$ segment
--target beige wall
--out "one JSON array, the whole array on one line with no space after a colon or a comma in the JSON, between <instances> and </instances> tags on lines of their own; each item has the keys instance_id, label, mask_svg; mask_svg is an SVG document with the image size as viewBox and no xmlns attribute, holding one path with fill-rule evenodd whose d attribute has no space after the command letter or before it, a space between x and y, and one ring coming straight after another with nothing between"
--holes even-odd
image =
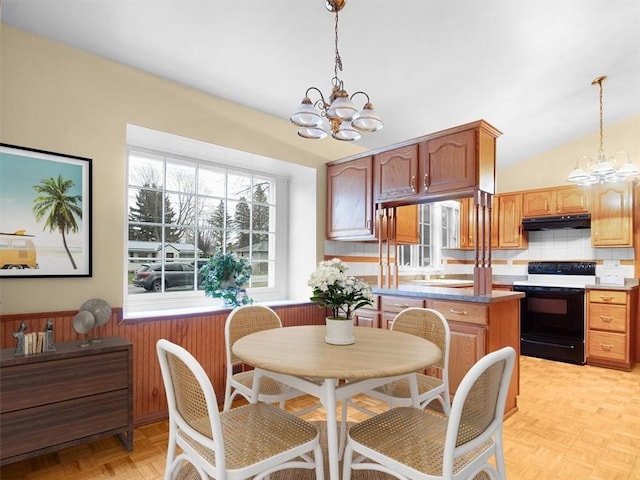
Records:
<instances>
[{"instance_id":1,"label":"beige wall","mask_svg":"<svg viewBox=\"0 0 640 480\"><path fill-rule=\"evenodd\" d=\"M358 153L361 149L356 145L337 142L311 142L299 139L288 121L263 114L61 45L0 23L0 142L84 157L93 158L93 278L37 279L0 279L0 314L73 310L89 297L101 297L116 307L122 305L125 207L125 133L129 123L312 167L318 168L316 258L322 258L324 241L326 162ZM498 172L498 192L561 184L579 155L595 152L598 141L595 133L570 144ZM639 115L605 129L605 147L608 152L626 148L638 162L640 158Z\"/></svg>"},{"instance_id":2,"label":"beige wall","mask_svg":"<svg viewBox=\"0 0 640 480\"><path fill-rule=\"evenodd\" d=\"M0 142L84 157L93 158L93 274L92 278L26 279L0 279L0 314L72 310L91 297L102 297L115 307L122 306L126 175L125 168L125 126L129 123L312 167L321 167L318 171L317 215L318 221L316 257L321 259L323 252L326 178L324 165L327 161L357 153L360 147L337 142L311 142L299 139L290 123L120 65L0 24Z\"/></svg>"},{"instance_id":3,"label":"beige wall","mask_svg":"<svg viewBox=\"0 0 640 480\"><path fill-rule=\"evenodd\" d=\"M535 156L517 164L500 169L497 173L497 193L500 193L553 186L570 185L565 180L571 170L575 167L576 159L583 155L588 155L595 158L598 152L599 144L599 131L590 134L542 154ZM613 124L604 126L604 149L606 154L610 156L619 151L623 150L629 153L636 166L640 166L640 113ZM499 138L498 140L498 157L499 155Z\"/></svg>"}]
</instances>

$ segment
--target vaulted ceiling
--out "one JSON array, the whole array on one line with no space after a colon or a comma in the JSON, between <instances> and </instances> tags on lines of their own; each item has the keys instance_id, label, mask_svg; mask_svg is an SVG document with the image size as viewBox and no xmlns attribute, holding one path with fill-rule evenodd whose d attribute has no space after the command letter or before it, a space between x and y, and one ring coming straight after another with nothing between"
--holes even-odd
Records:
<instances>
[{"instance_id":1,"label":"vaulted ceiling","mask_svg":"<svg viewBox=\"0 0 640 480\"><path fill-rule=\"evenodd\" d=\"M590 81L601 75L609 75L604 85L604 126L640 113L640 1L561 0L557 1L439 0L349 0L339 16L339 47L344 67L341 76L349 93L364 89L387 124L381 132L366 135L358 143L367 149L381 147L442 129L483 118L502 131L498 153L498 167L511 164L598 130L598 90ZM322 0L163 0L159 1L1 0L1 22L189 86L287 120L310 86L317 86L327 95L334 72L334 19Z\"/></svg>"}]
</instances>

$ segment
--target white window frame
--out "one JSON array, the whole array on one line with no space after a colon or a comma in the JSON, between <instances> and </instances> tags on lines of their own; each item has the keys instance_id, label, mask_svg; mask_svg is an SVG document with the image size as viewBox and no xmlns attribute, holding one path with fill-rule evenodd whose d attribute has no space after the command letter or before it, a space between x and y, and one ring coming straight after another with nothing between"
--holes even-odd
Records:
<instances>
[{"instance_id":1,"label":"white window frame","mask_svg":"<svg viewBox=\"0 0 640 480\"><path fill-rule=\"evenodd\" d=\"M262 288L248 289L247 294L257 302L281 302L294 301L297 296L305 297L307 293L291 287L292 277L290 262L300 258L309 258L308 252L315 251L315 240L302 249L289 249L291 235L290 222L289 194L291 179L279 173L293 172L294 177L300 180L301 188L296 189L300 196L300 190L308 192L305 183L315 183L315 170L236 150L186 139L128 124L126 175L128 181L128 156L130 149L146 151L173 156L180 156L218 164L237 170L242 169L275 179L275 201L276 215L275 224L276 246L273 253L275 260L274 274L275 278L273 288ZM223 309L222 300L206 297L202 290L198 291L171 292L129 295L128 274L128 233L129 203L127 198L126 207L124 242L125 256L123 306L123 315L125 319L178 315ZM309 207L315 208L315 194L313 203L306 200ZM310 269L315 265L315 257L311 257ZM257 166L269 167L262 170L255 168ZM299 279L294 278L294 282L299 284Z\"/></svg>"},{"instance_id":2,"label":"white window frame","mask_svg":"<svg viewBox=\"0 0 640 480\"><path fill-rule=\"evenodd\" d=\"M443 258L442 251L443 248L455 248L459 239L459 222L455 226L456 230L450 232L450 240L455 244L447 246L443 246L441 232L443 207L450 207L458 210L458 219L459 217L460 203L456 201L444 201L419 205L418 222L419 239L418 243L399 247L400 259L399 270L405 273L415 272L424 273L433 273L442 271L442 262ZM422 237L423 227L425 224L422 220L422 211L420 211L428 205L431 210L430 221L430 265L426 267L419 265L420 253L422 247L428 245ZM406 251L409 251L409 260L408 265L405 256Z\"/></svg>"}]
</instances>

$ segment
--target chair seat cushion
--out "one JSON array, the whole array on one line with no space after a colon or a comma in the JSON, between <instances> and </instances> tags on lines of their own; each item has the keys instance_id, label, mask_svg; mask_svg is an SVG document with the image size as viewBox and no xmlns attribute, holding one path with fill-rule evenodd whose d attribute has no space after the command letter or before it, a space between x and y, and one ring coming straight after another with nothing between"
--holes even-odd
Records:
<instances>
[{"instance_id":1,"label":"chair seat cushion","mask_svg":"<svg viewBox=\"0 0 640 480\"><path fill-rule=\"evenodd\" d=\"M380 453L398 463L398 469L404 465L422 473L435 476L442 475L442 462L447 425L447 419L437 414L410 407L400 407L392 409L355 425L349 429L349 438L359 444ZM489 440L457 459L454 465L454 474L460 471L472 460L488 450L493 444L493 440Z\"/></svg>"},{"instance_id":2,"label":"chair seat cushion","mask_svg":"<svg viewBox=\"0 0 640 480\"><path fill-rule=\"evenodd\" d=\"M259 403L242 406L220 414L221 422L223 431L227 470L238 470L269 459L274 456L319 438L319 431L316 426L305 421L296 416L269 404ZM210 463L215 464L214 452L193 441L179 430L179 436Z\"/></svg>"}]
</instances>

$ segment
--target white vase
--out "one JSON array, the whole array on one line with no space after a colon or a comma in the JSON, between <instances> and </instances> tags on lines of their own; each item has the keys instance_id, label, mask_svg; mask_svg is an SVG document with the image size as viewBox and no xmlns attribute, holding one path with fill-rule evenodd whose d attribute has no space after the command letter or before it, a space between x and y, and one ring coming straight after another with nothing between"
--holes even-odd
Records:
<instances>
[{"instance_id":1,"label":"white vase","mask_svg":"<svg viewBox=\"0 0 640 480\"><path fill-rule=\"evenodd\" d=\"M355 343L355 338L353 332L354 323L352 318L350 319L326 317L326 335L325 342L334 345L349 345Z\"/></svg>"}]
</instances>

